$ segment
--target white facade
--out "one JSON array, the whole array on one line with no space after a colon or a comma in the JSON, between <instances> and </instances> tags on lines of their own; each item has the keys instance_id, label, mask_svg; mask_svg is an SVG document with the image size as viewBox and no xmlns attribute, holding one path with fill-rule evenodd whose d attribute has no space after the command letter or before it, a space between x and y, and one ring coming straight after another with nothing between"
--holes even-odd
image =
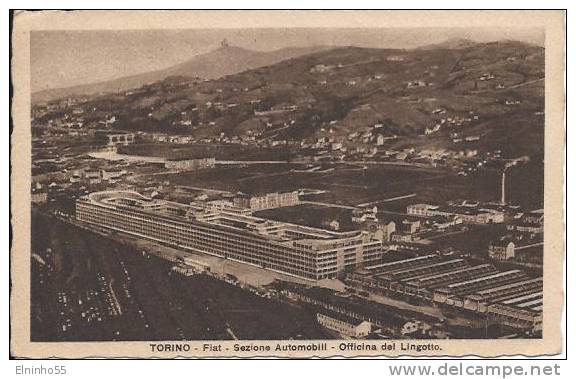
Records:
<instances>
[{"instance_id":1,"label":"white facade","mask_svg":"<svg viewBox=\"0 0 576 379\"><path fill-rule=\"evenodd\" d=\"M336 332L346 338L363 338L369 335L371 331L372 325L369 321L344 320L344 317L329 316L324 314L318 313L317 316L317 320L319 324L328 329Z\"/></svg>"}]
</instances>

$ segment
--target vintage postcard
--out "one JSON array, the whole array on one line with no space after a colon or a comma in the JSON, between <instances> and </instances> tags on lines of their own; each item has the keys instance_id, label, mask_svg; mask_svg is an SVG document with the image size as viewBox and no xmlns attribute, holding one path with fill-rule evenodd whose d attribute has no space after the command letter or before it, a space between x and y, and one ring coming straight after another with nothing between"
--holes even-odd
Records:
<instances>
[{"instance_id":1,"label":"vintage postcard","mask_svg":"<svg viewBox=\"0 0 576 379\"><path fill-rule=\"evenodd\" d=\"M11 222L14 238L11 250L11 352L14 357L44 358L121 357L192 357L535 356L561 353L564 263L563 185L564 147L564 13L560 11L453 11L16 11L12 33L12 133Z\"/></svg>"}]
</instances>

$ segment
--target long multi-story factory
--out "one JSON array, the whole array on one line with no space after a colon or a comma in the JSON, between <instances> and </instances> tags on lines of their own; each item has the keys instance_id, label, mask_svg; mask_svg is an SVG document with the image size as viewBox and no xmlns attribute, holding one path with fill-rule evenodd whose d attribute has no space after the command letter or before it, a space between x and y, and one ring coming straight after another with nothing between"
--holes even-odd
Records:
<instances>
[{"instance_id":1,"label":"long multi-story factory","mask_svg":"<svg viewBox=\"0 0 576 379\"><path fill-rule=\"evenodd\" d=\"M123 232L168 244L183 249L206 253L259 266L268 269L312 280L331 278L343 272L367 266L372 266L381 261L383 251L381 242L363 231L337 232L259 218L237 212L194 205L189 205L148 198L133 191L106 191L89 194L76 202L76 219L95 226Z\"/></svg>"},{"instance_id":2,"label":"long multi-story factory","mask_svg":"<svg viewBox=\"0 0 576 379\"><path fill-rule=\"evenodd\" d=\"M347 282L351 286L379 294L397 297L407 300L440 305L448 309L465 314L480 316L479 319L537 333L542 331L543 282L542 277L534 278L519 270L500 271L490 264L482 264L472 265L464 259L431 254L425 256L369 266L348 275Z\"/></svg>"}]
</instances>

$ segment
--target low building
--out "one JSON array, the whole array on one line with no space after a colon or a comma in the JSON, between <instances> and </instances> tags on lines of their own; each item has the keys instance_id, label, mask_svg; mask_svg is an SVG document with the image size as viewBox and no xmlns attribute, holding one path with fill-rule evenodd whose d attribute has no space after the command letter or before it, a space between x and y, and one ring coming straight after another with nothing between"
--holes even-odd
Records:
<instances>
[{"instance_id":1,"label":"low building","mask_svg":"<svg viewBox=\"0 0 576 379\"><path fill-rule=\"evenodd\" d=\"M126 146L135 142L135 134L126 132L113 132L106 130L99 130L95 132L95 136L104 141L107 146L116 146L121 145Z\"/></svg>"},{"instance_id":2,"label":"low building","mask_svg":"<svg viewBox=\"0 0 576 379\"><path fill-rule=\"evenodd\" d=\"M115 181L119 180L122 176L126 174L125 170L114 168L110 168L112 169L105 169L101 170L101 176L103 180L108 181Z\"/></svg>"},{"instance_id":3,"label":"low building","mask_svg":"<svg viewBox=\"0 0 576 379\"><path fill-rule=\"evenodd\" d=\"M87 180L87 183L91 185L101 184L102 183L102 179L100 178L91 178Z\"/></svg>"},{"instance_id":4,"label":"low building","mask_svg":"<svg viewBox=\"0 0 576 379\"><path fill-rule=\"evenodd\" d=\"M515 258L515 243L506 238L501 240L497 241L490 244L488 250L488 254L490 258L495 259L500 261L504 261Z\"/></svg>"},{"instance_id":5,"label":"low building","mask_svg":"<svg viewBox=\"0 0 576 379\"><path fill-rule=\"evenodd\" d=\"M31 202L34 203L40 204L41 203L46 203L47 201L47 192L45 191L32 191L31 196Z\"/></svg>"},{"instance_id":6,"label":"low building","mask_svg":"<svg viewBox=\"0 0 576 379\"><path fill-rule=\"evenodd\" d=\"M336 220L332 220L329 224L330 229L338 231L339 229L340 231L340 223Z\"/></svg>"},{"instance_id":7,"label":"low building","mask_svg":"<svg viewBox=\"0 0 576 379\"><path fill-rule=\"evenodd\" d=\"M190 171L202 169L213 168L215 167L216 162L215 158L210 158L184 159L170 159L165 162L165 168L169 169L186 171Z\"/></svg>"},{"instance_id":8,"label":"low building","mask_svg":"<svg viewBox=\"0 0 576 379\"><path fill-rule=\"evenodd\" d=\"M277 192L269 193L257 196L251 196L244 194L237 194L234 198L233 202L236 207L247 208L256 211L290 206L294 206L300 204L298 191L293 191L291 192L279 193Z\"/></svg>"},{"instance_id":9,"label":"low building","mask_svg":"<svg viewBox=\"0 0 576 379\"><path fill-rule=\"evenodd\" d=\"M423 335L430 333L432 327L428 324L418 320L414 321L408 321L402 326L401 333L404 336Z\"/></svg>"},{"instance_id":10,"label":"low building","mask_svg":"<svg viewBox=\"0 0 576 379\"><path fill-rule=\"evenodd\" d=\"M466 205L451 204L443 206L428 204L413 204L406 207L409 215L425 217L443 216L450 217L457 217L461 219L463 223L477 224L504 223L504 212L500 210L486 207L479 205L472 206Z\"/></svg>"},{"instance_id":11,"label":"low building","mask_svg":"<svg viewBox=\"0 0 576 379\"><path fill-rule=\"evenodd\" d=\"M410 220L406 219L402 221L402 232L409 234L413 234L417 232L420 228L420 221L418 220Z\"/></svg>"},{"instance_id":12,"label":"low building","mask_svg":"<svg viewBox=\"0 0 576 379\"><path fill-rule=\"evenodd\" d=\"M90 179L101 178L101 171L97 169L85 169L83 173L83 177L88 180Z\"/></svg>"},{"instance_id":13,"label":"low building","mask_svg":"<svg viewBox=\"0 0 576 379\"><path fill-rule=\"evenodd\" d=\"M541 332L543 277L534 277L521 270L502 271L490 264L476 264L460 258L431 254L422 256L382 263L371 266L367 266L348 274L345 281L346 285L355 289L386 296L449 308L464 317L468 317L472 314L471 320L483 320L487 325L494 323L503 325L537 334ZM404 330L407 334L415 332L418 325L406 324Z\"/></svg>"},{"instance_id":14,"label":"low building","mask_svg":"<svg viewBox=\"0 0 576 379\"><path fill-rule=\"evenodd\" d=\"M515 254L514 261L524 263L531 265L537 265L542 266L544 258L544 246L543 242L522 246L516 246L515 250Z\"/></svg>"},{"instance_id":15,"label":"low building","mask_svg":"<svg viewBox=\"0 0 576 379\"><path fill-rule=\"evenodd\" d=\"M396 243L401 242L408 243L417 241L421 240L419 239L421 238L413 234L407 233L395 233L397 232L390 234L390 242L392 242Z\"/></svg>"},{"instance_id":16,"label":"low building","mask_svg":"<svg viewBox=\"0 0 576 379\"><path fill-rule=\"evenodd\" d=\"M211 270L211 265L208 263L192 256L187 256L183 258L183 264L188 267L194 269L194 271L199 273L206 272L210 272Z\"/></svg>"},{"instance_id":17,"label":"low building","mask_svg":"<svg viewBox=\"0 0 576 379\"><path fill-rule=\"evenodd\" d=\"M494 259L503 261L512 259L517 262L541 264L543 260L543 240L537 235L533 238L527 238L522 234L509 234L502 237L498 240L490 243L488 250L488 255Z\"/></svg>"},{"instance_id":18,"label":"low building","mask_svg":"<svg viewBox=\"0 0 576 379\"><path fill-rule=\"evenodd\" d=\"M507 229L523 233L528 233L539 234L543 233L544 229L544 213L535 211L527 213L510 223Z\"/></svg>"},{"instance_id":19,"label":"low building","mask_svg":"<svg viewBox=\"0 0 576 379\"><path fill-rule=\"evenodd\" d=\"M341 336L345 338L366 338L370 333L373 325L367 321L360 320L334 312L330 312L329 314L317 313L317 320L320 325L332 331L336 332Z\"/></svg>"},{"instance_id":20,"label":"low building","mask_svg":"<svg viewBox=\"0 0 576 379\"><path fill-rule=\"evenodd\" d=\"M205 207L204 209L210 213L214 213L223 212L236 214L249 216L253 212L249 209L243 208L235 206L233 202L229 200L214 200L204 203L195 203L190 205L195 205L197 204Z\"/></svg>"},{"instance_id":21,"label":"low building","mask_svg":"<svg viewBox=\"0 0 576 379\"><path fill-rule=\"evenodd\" d=\"M377 208L375 207L373 208L357 209L353 210L352 215L352 222L357 223L363 223L368 221L377 222L378 220L377 215L376 217L377 212Z\"/></svg>"},{"instance_id":22,"label":"low building","mask_svg":"<svg viewBox=\"0 0 576 379\"><path fill-rule=\"evenodd\" d=\"M387 242L391 240L391 235L396 232L396 224L394 221L382 222L374 222L368 221L366 225L366 229L374 235L374 238Z\"/></svg>"},{"instance_id":23,"label":"low building","mask_svg":"<svg viewBox=\"0 0 576 379\"><path fill-rule=\"evenodd\" d=\"M85 181L89 184L100 184L102 181L102 174L101 170L95 169L86 169L85 171L84 169L83 177Z\"/></svg>"}]
</instances>

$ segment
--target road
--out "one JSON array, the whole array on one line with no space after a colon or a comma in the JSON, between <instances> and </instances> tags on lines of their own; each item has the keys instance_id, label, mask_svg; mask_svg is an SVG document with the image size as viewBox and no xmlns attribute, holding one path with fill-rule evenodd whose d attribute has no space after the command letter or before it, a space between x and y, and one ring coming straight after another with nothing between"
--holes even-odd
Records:
<instances>
[{"instance_id":1,"label":"road","mask_svg":"<svg viewBox=\"0 0 576 379\"><path fill-rule=\"evenodd\" d=\"M170 174L176 174L180 173L180 171L174 170L168 170L164 171L149 173L143 173L137 174L127 177L129 181L135 182L134 181L138 178L145 177L149 177L160 176Z\"/></svg>"},{"instance_id":2,"label":"road","mask_svg":"<svg viewBox=\"0 0 576 379\"><path fill-rule=\"evenodd\" d=\"M544 244L544 242L537 242L539 243L535 243L524 246L516 247L515 250L518 251L529 248L539 246L543 246Z\"/></svg>"},{"instance_id":3,"label":"road","mask_svg":"<svg viewBox=\"0 0 576 379\"><path fill-rule=\"evenodd\" d=\"M178 185L177 188L182 188L197 191L209 192L217 194L231 194L231 192L223 190L221 190L206 188L192 186L188 186Z\"/></svg>"},{"instance_id":4,"label":"road","mask_svg":"<svg viewBox=\"0 0 576 379\"><path fill-rule=\"evenodd\" d=\"M436 171L443 170L440 168L434 167L427 164L403 162L376 161L366 160L356 160L354 161L348 161L328 162L326 163L332 164L355 165L380 165L385 166L408 167ZM273 160L261 161L228 160L220 160L216 161L216 164L221 165L247 165L270 164L293 164L318 163L311 159L304 161Z\"/></svg>"},{"instance_id":5,"label":"road","mask_svg":"<svg viewBox=\"0 0 576 379\"><path fill-rule=\"evenodd\" d=\"M292 174L292 171L283 171L283 172L267 174L260 174L246 177L238 179L237 181L240 182L256 179L269 178L269 177L282 176L288 175Z\"/></svg>"},{"instance_id":6,"label":"road","mask_svg":"<svg viewBox=\"0 0 576 379\"><path fill-rule=\"evenodd\" d=\"M286 164L293 163L286 160L282 161L283 160L277 161L237 161L239 160L224 161L218 160L215 164L222 165L247 165L268 164Z\"/></svg>"},{"instance_id":7,"label":"road","mask_svg":"<svg viewBox=\"0 0 576 379\"><path fill-rule=\"evenodd\" d=\"M415 197L417 195L414 193L410 194L389 198L387 199L378 200L366 203L359 204L356 206L360 207L363 207L381 203L392 202L398 200Z\"/></svg>"},{"instance_id":8,"label":"road","mask_svg":"<svg viewBox=\"0 0 576 379\"><path fill-rule=\"evenodd\" d=\"M540 82L545 80L545 78L539 78L541 79L537 79L524 82L513 85L500 89L498 90L501 91L518 88L532 84ZM474 91L470 91L471 94L485 93L499 91L491 88L489 89Z\"/></svg>"},{"instance_id":9,"label":"road","mask_svg":"<svg viewBox=\"0 0 576 379\"><path fill-rule=\"evenodd\" d=\"M315 201L301 201L302 204L319 205L319 206L332 207L346 209L354 210L358 209L357 207L344 205L332 203L328 203Z\"/></svg>"},{"instance_id":10,"label":"road","mask_svg":"<svg viewBox=\"0 0 576 379\"><path fill-rule=\"evenodd\" d=\"M456 235L468 232L468 230L459 230L455 231L446 233L442 233L434 236L428 237L425 239L430 241L433 240L440 238L444 238L450 236Z\"/></svg>"},{"instance_id":11,"label":"road","mask_svg":"<svg viewBox=\"0 0 576 379\"><path fill-rule=\"evenodd\" d=\"M529 81L528 81L514 85L507 87L506 88L506 89L510 89L517 88L532 84L545 80L545 78L539 78L541 79L537 79Z\"/></svg>"}]
</instances>

